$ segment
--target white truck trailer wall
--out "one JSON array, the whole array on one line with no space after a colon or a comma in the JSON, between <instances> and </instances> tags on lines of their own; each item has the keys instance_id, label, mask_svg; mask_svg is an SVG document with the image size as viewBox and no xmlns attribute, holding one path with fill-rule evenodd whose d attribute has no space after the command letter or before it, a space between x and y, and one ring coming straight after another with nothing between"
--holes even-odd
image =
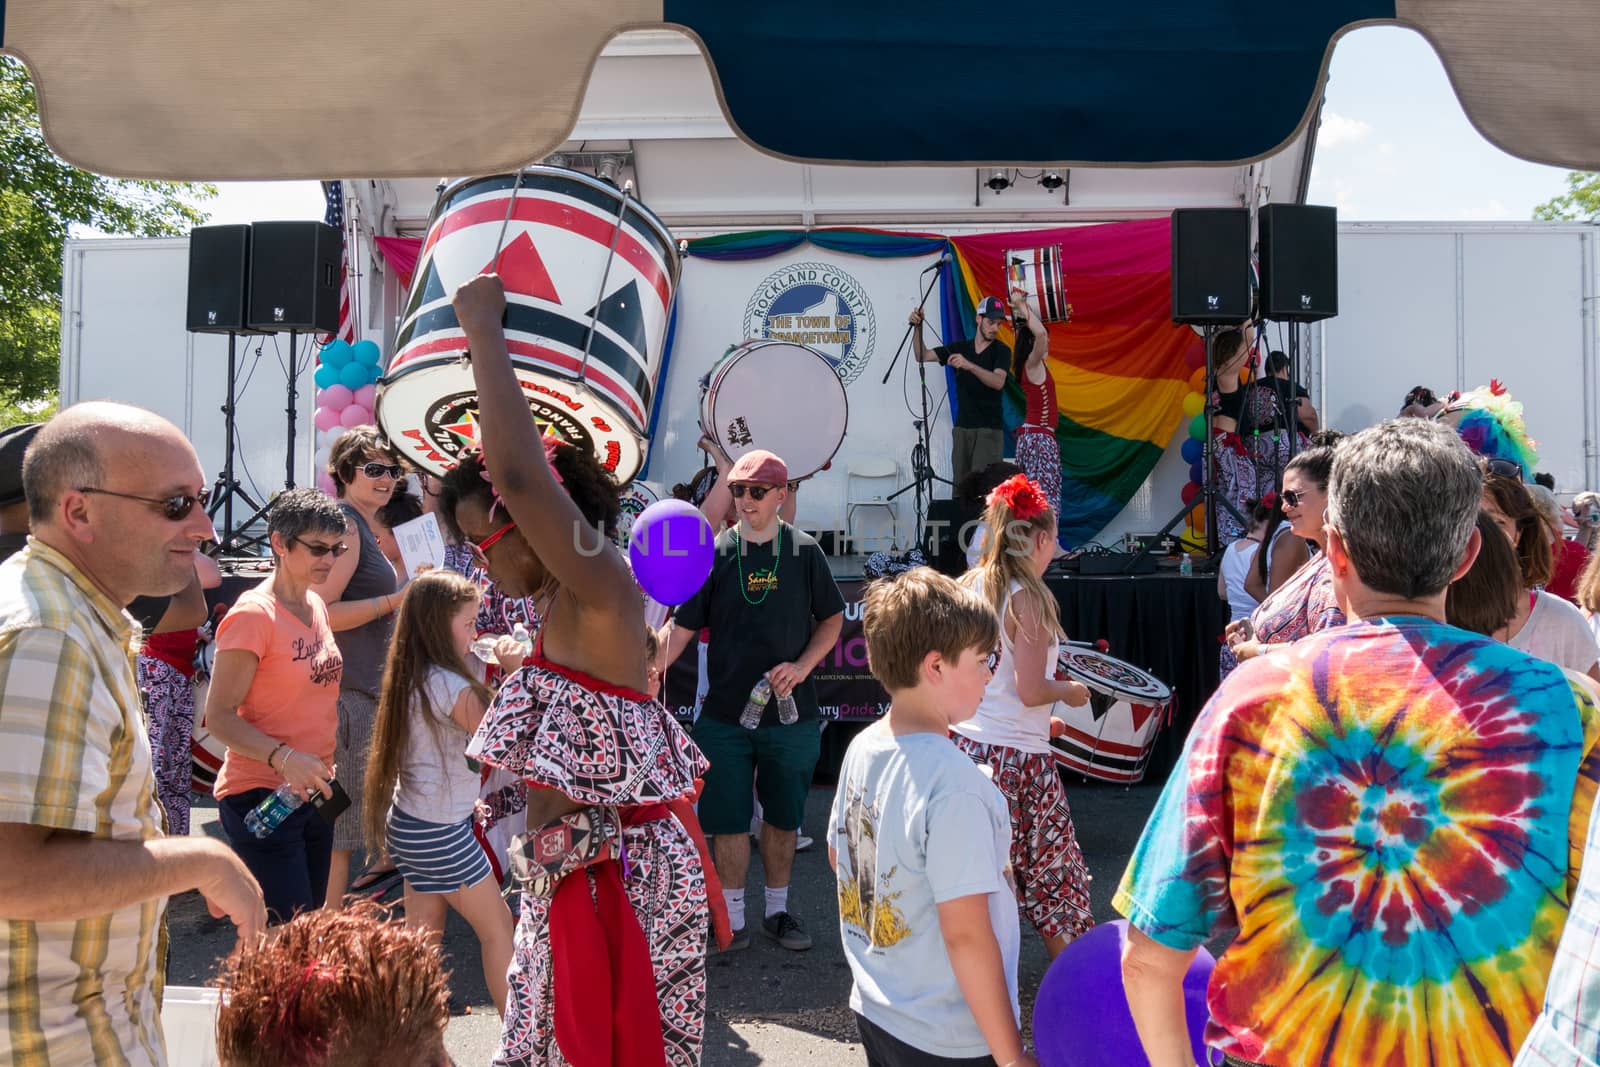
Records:
<instances>
[{"instance_id":1,"label":"white truck trailer wall","mask_svg":"<svg viewBox=\"0 0 1600 1067\"><path fill-rule=\"evenodd\" d=\"M60 385L61 405L95 399L112 399L150 408L178 425L195 445L209 484L222 471L225 454L223 405L227 391L227 335L191 334L185 329L188 265L188 238L156 239L76 239L66 242ZM238 337L238 379L235 478L261 504L284 486L287 450L286 377L289 335ZM314 437L311 338L301 335L295 349L302 371L298 381L297 434L293 449L296 485L313 484L311 465ZM252 510L235 500L235 522L241 522Z\"/></svg>"}]
</instances>

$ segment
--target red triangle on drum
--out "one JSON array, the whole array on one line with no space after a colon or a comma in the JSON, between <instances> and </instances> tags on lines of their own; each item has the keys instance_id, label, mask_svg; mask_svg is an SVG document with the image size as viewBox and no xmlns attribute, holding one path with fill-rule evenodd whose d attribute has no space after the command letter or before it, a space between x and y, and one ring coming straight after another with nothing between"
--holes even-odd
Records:
<instances>
[{"instance_id":1,"label":"red triangle on drum","mask_svg":"<svg viewBox=\"0 0 1600 1067\"><path fill-rule=\"evenodd\" d=\"M1147 705L1129 702L1135 735L1137 734L1152 715L1156 714L1159 709L1152 705Z\"/></svg>"},{"instance_id":2,"label":"red triangle on drum","mask_svg":"<svg viewBox=\"0 0 1600 1067\"><path fill-rule=\"evenodd\" d=\"M529 234L524 231L502 249L497 259L484 268L484 272L493 271L500 275L507 292L529 296L557 303L562 302L546 267Z\"/></svg>"},{"instance_id":3,"label":"red triangle on drum","mask_svg":"<svg viewBox=\"0 0 1600 1067\"><path fill-rule=\"evenodd\" d=\"M476 412L469 409L458 423L440 426L440 429L453 433L466 446L476 445Z\"/></svg>"}]
</instances>

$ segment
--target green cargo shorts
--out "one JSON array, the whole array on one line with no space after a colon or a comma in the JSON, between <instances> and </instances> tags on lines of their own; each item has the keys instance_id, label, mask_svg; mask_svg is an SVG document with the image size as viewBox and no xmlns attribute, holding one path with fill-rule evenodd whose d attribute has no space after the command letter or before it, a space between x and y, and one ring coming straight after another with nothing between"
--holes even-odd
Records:
<instances>
[{"instance_id":1,"label":"green cargo shorts","mask_svg":"<svg viewBox=\"0 0 1600 1067\"><path fill-rule=\"evenodd\" d=\"M764 821L780 831L798 830L802 823L806 800L820 752L820 724L814 720L747 730L738 725L702 716L692 729L692 737L710 762L698 806L699 821L706 835L748 833L753 814L752 789L760 798Z\"/></svg>"}]
</instances>

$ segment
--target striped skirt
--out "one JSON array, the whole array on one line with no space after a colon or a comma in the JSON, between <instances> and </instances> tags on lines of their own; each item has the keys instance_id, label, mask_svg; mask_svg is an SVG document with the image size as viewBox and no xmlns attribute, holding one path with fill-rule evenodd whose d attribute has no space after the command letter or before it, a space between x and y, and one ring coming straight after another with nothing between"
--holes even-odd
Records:
<instances>
[{"instance_id":1,"label":"striped skirt","mask_svg":"<svg viewBox=\"0 0 1600 1067\"><path fill-rule=\"evenodd\" d=\"M416 892L446 894L471 887L493 875L487 856L474 836L470 817L454 824L440 824L417 819L397 807L391 807L386 820L387 850L408 886Z\"/></svg>"}]
</instances>

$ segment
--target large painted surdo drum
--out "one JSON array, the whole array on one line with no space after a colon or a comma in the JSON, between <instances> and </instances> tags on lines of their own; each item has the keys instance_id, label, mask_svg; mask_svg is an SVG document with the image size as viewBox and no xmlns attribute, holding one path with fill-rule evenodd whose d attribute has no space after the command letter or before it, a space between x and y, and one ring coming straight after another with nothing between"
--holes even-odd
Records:
<instances>
[{"instance_id":1,"label":"large painted surdo drum","mask_svg":"<svg viewBox=\"0 0 1600 1067\"><path fill-rule=\"evenodd\" d=\"M624 191L589 176L561 168L536 166L522 172L463 180L443 190L436 204L390 362L377 394L376 417L385 434L408 460L437 475L453 467L462 451L477 444L477 399L469 367L461 358L467 345L450 302L456 287L477 274L493 270L503 278L507 299L505 334L515 372L535 419L579 446L590 448L619 483L626 484L639 470L681 264L671 234L655 215Z\"/></svg>"}]
</instances>

